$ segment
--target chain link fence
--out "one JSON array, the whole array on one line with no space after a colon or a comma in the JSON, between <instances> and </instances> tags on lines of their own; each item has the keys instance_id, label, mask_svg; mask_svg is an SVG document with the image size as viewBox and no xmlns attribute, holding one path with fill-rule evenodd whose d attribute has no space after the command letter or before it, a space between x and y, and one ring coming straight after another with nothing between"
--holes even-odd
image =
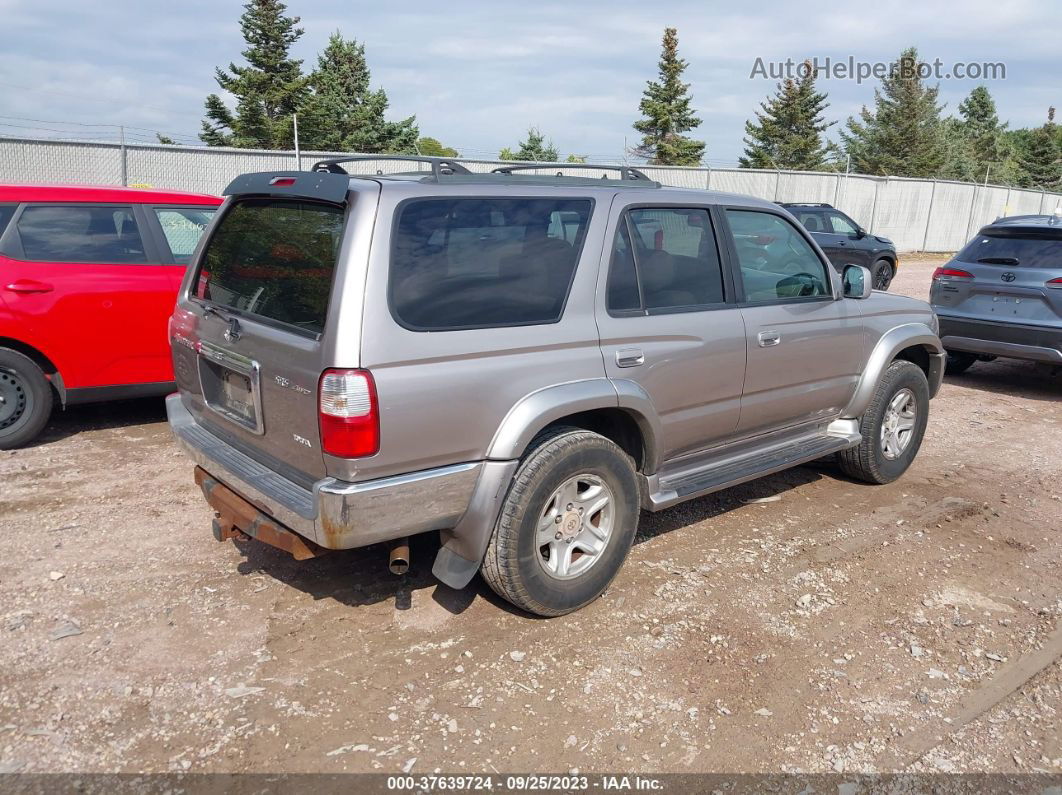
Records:
<instances>
[{"instance_id":1,"label":"chain link fence","mask_svg":"<svg viewBox=\"0 0 1062 795\"><path fill-rule=\"evenodd\" d=\"M842 210L875 234L892 239L899 251L953 251L961 248L980 226L1006 215L1051 213L1062 206L1062 194L960 182L872 176L829 172L774 171L731 168L696 168L644 166L639 169L664 185L745 194L773 201L826 202ZM159 145L96 143L0 137L0 181L18 182L149 186L218 195L235 175L248 172L308 168L317 160L343 153L302 152L297 162L295 152ZM383 160L363 164L371 172L386 173L411 170L410 164ZM471 170L487 172L503 161L459 160ZM564 163L541 168L541 173L564 172Z\"/></svg>"}]
</instances>

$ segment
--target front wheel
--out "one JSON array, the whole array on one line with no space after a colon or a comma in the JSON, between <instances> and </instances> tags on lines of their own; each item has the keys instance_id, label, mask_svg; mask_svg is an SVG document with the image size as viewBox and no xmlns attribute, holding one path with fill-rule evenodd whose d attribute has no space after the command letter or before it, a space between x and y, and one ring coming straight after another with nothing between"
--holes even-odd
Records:
<instances>
[{"instance_id":1,"label":"front wheel","mask_svg":"<svg viewBox=\"0 0 1062 795\"><path fill-rule=\"evenodd\" d=\"M639 485L631 458L609 439L585 430L567 428L535 441L517 470L489 544L480 573L493 590L514 605L537 615L554 616L574 611L597 598L614 578L633 543L639 514Z\"/></svg>"},{"instance_id":2,"label":"front wheel","mask_svg":"<svg viewBox=\"0 0 1062 795\"><path fill-rule=\"evenodd\" d=\"M0 449L14 449L27 443L37 436L47 423L51 413L53 402L52 388L40 367L25 355L7 348L0 348Z\"/></svg>"},{"instance_id":3,"label":"front wheel","mask_svg":"<svg viewBox=\"0 0 1062 795\"><path fill-rule=\"evenodd\" d=\"M871 270L872 274L872 281L873 289L884 291L888 289L894 276L894 270L892 265L887 259L880 259L874 263Z\"/></svg>"},{"instance_id":4,"label":"front wheel","mask_svg":"<svg viewBox=\"0 0 1062 795\"><path fill-rule=\"evenodd\" d=\"M859 422L862 440L858 446L839 453L838 460L842 471L851 477L873 484L884 484L894 481L906 471L918 452L927 426L929 407L929 392L927 379L923 371L910 361L896 360L888 367L869 406Z\"/></svg>"}]
</instances>

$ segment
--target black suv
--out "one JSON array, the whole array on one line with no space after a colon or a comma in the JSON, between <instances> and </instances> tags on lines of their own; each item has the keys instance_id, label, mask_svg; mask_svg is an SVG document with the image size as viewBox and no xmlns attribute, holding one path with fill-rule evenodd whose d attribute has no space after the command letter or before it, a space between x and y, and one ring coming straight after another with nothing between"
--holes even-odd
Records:
<instances>
[{"instance_id":1,"label":"black suv","mask_svg":"<svg viewBox=\"0 0 1062 795\"><path fill-rule=\"evenodd\" d=\"M838 271L842 271L846 264L855 264L869 268L873 275L874 289L887 290L896 272L898 261L893 242L886 238L872 235L850 217L826 203L803 203L789 202L780 204L796 217L799 222L807 229Z\"/></svg>"}]
</instances>

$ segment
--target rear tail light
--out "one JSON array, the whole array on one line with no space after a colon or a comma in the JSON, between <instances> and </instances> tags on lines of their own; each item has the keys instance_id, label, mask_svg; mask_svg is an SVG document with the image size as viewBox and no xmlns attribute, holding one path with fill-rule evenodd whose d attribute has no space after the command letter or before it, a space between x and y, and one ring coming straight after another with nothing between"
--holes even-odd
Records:
<instances>
[{"instance_id":1,"label":"rear tail light","mask_svg":"<svg viewBox=\"0 0 1062 795\"><path fill-rule=\"evenodd\" d=\"M1053 279L1051 279L1044 284L1049 288L1054 289L1062 289L1062 277Z\"/></svg>"},{"instance_id":2,"label":"rear tail light","mask_svg":"<svg viewBox=\"0 0 1062 795\"><path fill-rule=\"evenodd\" d=\"M950 278L963 278L974 279L973 274L967 271L955 268L947 267L937 267L932 275L932 279L935 280L945 277Z\"/></svg>"},{"instance_id":3,"label":"rear tail light","mask_svg":"<svg viewBox=\"0 0 1062 795\"><path fill-rule=\"evenodd\" d=\"M329 369L323 373L319 386L319 420L322 448L324 452L338 457L351 458L370 456L379 451L379 416L377 396L374 382L369 371Z\"/></svg>"}]
</instances>

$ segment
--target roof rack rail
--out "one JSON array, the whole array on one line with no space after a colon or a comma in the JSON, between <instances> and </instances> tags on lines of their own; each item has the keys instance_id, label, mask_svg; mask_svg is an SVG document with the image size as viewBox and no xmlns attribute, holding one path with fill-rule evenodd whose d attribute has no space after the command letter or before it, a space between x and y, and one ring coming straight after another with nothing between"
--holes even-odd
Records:
<instances>
[{"instance_id":1,"label":"roof rack rail","mask_svg":"<svg viewBox=\"0 0 1062 795\"><path fill-rule=\"evenodd\" d=\"M503 166L493 169L491 173L506 174L511 174L515 171L536 170L558 168L556 176L565 176L560 169L606 170L619 172L622 180L653 182L650 178L639 170L629 166L601 165L582 163L571 164L567 163L544 163L542 164L521 164L509 166Z\"/></svg>"},{"instance_id":2,"label":"roof rack rail","mask_svg":"<svg viewBox=\"0 0 1062 795\"><path fill-rule=\"evenodd\" d=\"M832 204L824 202L778 202L779 205L784 206L809 207L814 207L833 208Z\"/></svg>"},{"instance_id":3,"label":"roof rack rail","mask_svg":"<svg viewBox=\"0 0 1062 795\"><path fill-rule=\"evenodd\" d=\"M341 167L342 163L373 161L396 161L422 163L431 164L432 174L437 180L441 176L448 176L458 174L472 174L469 170L462 165L447 158L409 155L356 155L322 160L314 164L310 171L343 174L349 174L347 170ZM377 170L377 175L383 175L382 170Z\"/></svg>"}]
</instances>

